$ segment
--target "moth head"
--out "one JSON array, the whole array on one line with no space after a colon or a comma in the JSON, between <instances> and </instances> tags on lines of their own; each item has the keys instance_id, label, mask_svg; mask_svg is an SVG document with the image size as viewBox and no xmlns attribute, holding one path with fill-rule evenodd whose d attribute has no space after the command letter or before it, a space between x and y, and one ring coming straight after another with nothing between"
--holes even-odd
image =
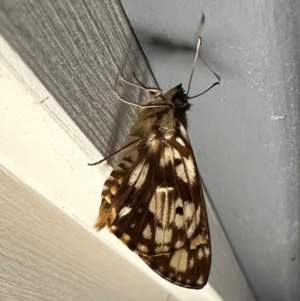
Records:
<instances>
[{"instance_id":1,"label":"moth head","mask_svg":"<svg viewBox=\"0 0 300 301\"><path fill-rule=\"evenodd\" d=\"M182 84L179 84L179 85L171 89L163 95L166 100L171 100L175 108L178 109L188 110L190 108L190 104L188 102L188 98L187 94L182 87Z\"/></svg>"}]
</instances>

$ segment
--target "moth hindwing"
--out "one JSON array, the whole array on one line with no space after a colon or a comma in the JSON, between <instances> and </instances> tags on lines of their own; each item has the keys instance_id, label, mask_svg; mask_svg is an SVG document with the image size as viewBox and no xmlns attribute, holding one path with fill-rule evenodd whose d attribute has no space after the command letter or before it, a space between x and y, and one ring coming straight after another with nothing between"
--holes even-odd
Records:
<instances>
[{"instance_id":1,"label":"moth hindwing","mask_svg":"<svg viewBox=\"0 0 300 301\"><path fill-rule=\"evenodd\" d=\"M188 288L199 289L205 285L208 279L211 261L211 248L208 222L201 182L191 145L186 131L187 125L186 112L190 106L188 102L189 97L180 84L164 94L159 89L147 88L138 81L138 84L131 83L123 78L124 82L139 88L150 94L150 102L144 106L131 103L117 95L121 101L141 107L136 121L131 128L126 147L121 148L124 153L121 161L114 169L104 184L102 195L102 200L97 221L95 226L99 231L105 226L133 251L153 270L167 280L177 285Z\"/></svg>"}]
</instances>

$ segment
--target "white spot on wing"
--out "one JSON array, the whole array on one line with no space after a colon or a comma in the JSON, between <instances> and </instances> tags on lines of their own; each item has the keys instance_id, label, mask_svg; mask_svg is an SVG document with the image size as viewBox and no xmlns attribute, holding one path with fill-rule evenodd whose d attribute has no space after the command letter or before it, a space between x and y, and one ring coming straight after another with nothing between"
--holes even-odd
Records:
<instances>
[{"instance_id":1,"label":"white spot on wing","mask_svg":"<svg viewBox=\"0 0 300 301\"><path fill-rule=\"evenodd\" d=\"M148 173L149 165L150 164L144 164L143 168L139 177L135 185L136 188L141 188L141 187L144 183Z\"/></svg>"},{"instance_id":2,"label":"white spot on wing","mask_svg":"<svg viewBox=\"0 0 300 301\"><path fill-rule=\"evenodd\" d=\"M200 206L198 206L198 207L195 214L195 219L196 225L199 225L200 221Z\"/></svg>"},{"instance_id":3,"label":"white spot on wing","mask_svg":"<svg viewBox=\"0 0 300 301\"><path fill-rule=\"evenodd\" d=\"M137 188L140 188L144 182L148 173L149 165L144 163L144 161L140 163L133 169L128 182L129 185L133 185Z\"/></svg>"},{"instance_id":4,"label":"white spot on wing","mask_svg":"<svg viewBox=\"0 0 300 301\"><path fill-rule=\"evenodd\" d=\"M169 140L174 136L174 130L173 130L169 128L167 128L167 130L164 134L164 139ZM168 119L167 123L169 121Z\"/></svg>"},{"instance_id":5,"label":"white spot on wing","mask_svg":"<svg viewBox=\"0 0 300 301\"><path fill-rule=\"evenodd\" d=\"M148 252L149 249L148 248L146 245L138 244L137 246L138 250L140 250L142 252Z\"/></svg>"},{"instance_id":6,"label":"white spot on wing","mask_svg":"<svg viewBox=\"0 0 300 301\"><path fill-rule=\"evenodd\" d=\"M132 208L125 206L127 207L122 208L120 212L119 213L119 217L125 216L126 215L130 213L132 209Z\"/></svg>"},{"instance_id":7,"label":"white spot on wing","mask_svg":"<svg viewBox=\"0 0 300 301\"><path fill-rule=\"evenodd\" d=\"M191 269L192 269L194 265L194 261L195 262L193 257L192 257L189 262L189 266L188 264L190 270Z\"/></svg>"},{"instance_id":8,"label":"white spot on wing","mask_svg":"<svg viewBox=\"0 0 300 301\"><path fill-rule=\"evenodd\" d=\"M177 176L186 183L188 183L188 179L187 178L185 169L183 164L180 164L175 167L175 168Z\"/></svg>"},{"instance_id":9,"label":"white spot on wing","mask_svg":"<svg viewBox=\"0 0 300 301\"><path fill-rule=\"evenodd\" d=\"M185 146L185 144L181 138L177 136L176 139L176 140L180 145Z\"/></svg>"},{"instance_id":10,"label":"white spot on wing","mask_svg":"<svg viewBox=\"0 0 300 301\"><path fill-rule=\"evenodd\" d=\"M151 199L149 206L149 210L155 214L156 219L160 222L161 222L163 227L168 227L168 226L173 220L175 213L175 209L173 200L174 198L174 187L158 187L154 193L154 194Z\"/></svg>"},{"instance_id":11,"label":"white spot on wing","mask_svg":"<svg viewBox=\"0 0 300 301\"><path fill-rule=\"evenodd\" d=\"M196 224L195 207L194 203L190 202L184 202L184 217L185 221L188 225L187 230L187 237L190 238L193 236L196 228Z\"/></svg>"},{"instance_id":12,"label":"white spot on wing","mask_svg":"<svg viewBox=\"0 0 300 301\"><path fill-rule=\"evenodd\" d=\"M160 159L160 166L164 167L168 165L168 163L172 162L173 157L173 153L170 147L165 147L164 149L164 153L162 155Z\"/></svg>"},{"instance_id":13,"label":"white spot on wing","mask_svg":"<svg viewBox=\"0 0 300 301\"><path fill-rule=\"evenodd\" d=\"M196 227L195 222L192 221L187 229L187 237L190 238L192 237L195 231Z\"/></svg>"},{"instance_id":14,"label":"white spot on wing","mask_svg":"<svg viewBox=\"0 0 300 301\"><path fill-rule=\"evenodd\" d=\"M172 187L166 187L168 188L164 188L163 187L166 198L164 202L163 207L161 222L163 227L167 227L172 221L173 223L173 218L175 213L174 202L173 204L174 192L174 188Z\"/></svg>"},{"instance_id":15,"label":"white spot on wing","mask_svg":"<svg viewBox=\"0 0 300 301\"><path fill-rule=\"evenodd\" d=\"M175 159L180 159L181 161L181 157L179 152L174 148L171 150L173 150L173 154Z\"/></svg>"},{"instance_id":16,"label":"white spot on wing","mask_svg":"<svg viewBox=\"0 0 300 301\"><path fill-rule=\"evenodd\" d=\"M109 195L103 196L106 201L110 204L111 204L111 194L107 194Z\"/></svg>"},{"instance_id":17,"label":"white spot on wing","mask_svg":"<svg viewBox=\"0 0 300 301\"><path fill-rule=\"evenodd\" d=\"M121 239L120 237L121 241L123 241L125 243L129 242L131 240L130 236L124 233L121 237Z\"/></svg>"},{"instance_id":18,"label":"white spot on wing","mask_svg":"<svg viewBox=\"0 0 300 301\"><path fill-rule=\"evenodd\" d=\"M210 249L209 248L205 246L204 250L206 255L209 256L210 254Z\"/></svg>"},{"instance_id":19,"label":"white spot on wing","mask_svg":"<svg viewBox=\"0 0 300 301\"><path fill-rule=\"evenodd\" d=\"M187 132L184 126L180 123L179 124L179 129L182 135L185 139L189 140L188 137Z\"/></svg>"},{"instance_id":20,"label":"white spot on wing","mask_svg":"<svg viewBox=\"0 0 300 301\"><path fill-rule=\"evenodd\" d=\"M184 159L184 163L186 171L187 174L190 182L190 184L194 184L196 180L196 174L194 162L191 156L187 159Z\"/></svg>"},{"instance_id":21,"label":"white spot on wing","mask_svg":"<svg viewBox=\"0 0 300 301\"><path fill-rule=\"evenodd\" d=\"M183 246L184 245L183 241L178 240L175 244L175 248L177 249Z\"/></svg>"},{"instance_id":22,"label":"white spot on wing","mask_svg":"<svg viewBox=\"0 0 300 301\"><path fill-rule=\"evenodd\" d=\"M155 214L156 210L156 197L155 192L151 199L149 206L149 210Z\"/></svg>"},{"instance_id":23,"label":"white spot on wing","mask_svg":"<svg viewBox=\"0 0 300 301\"><path fill-rule=\"evenodd\" d=\"M203 285L204 284L204 280L202 274L199 279L198 278L197 282L199 285Z\"/></svg>"},{"instance_id":24,"label":"white spot on wing","mask_svg":"<svg viewBox=\"0 0 300 301\"><path fill-rule=\"evenodd\" d=\"M183 203L181 198L179 196L176 200L175 205L176 209L178 207L183 207Z\"/></svg>"},{"instance_id":25,"label":"white spot on wing","mask_svg":"<svg viewBox=\"0 0 300 301\"><path fill-rule=\"evenodd\" d=\"M190 202L184 202L184 213L185 219L193 219L195 215L195 207L194 203Z\"/></svg>"},{"instance_id":26,"label":"white spot on wing","mask_svg":"<svg viewBox=\"0 0 300 301\"><path fill-rule=\"evenodd\" d=\"M198 257L200 260L204 257L204 253L201 247L200 246L198 253Z\"/></svg>"},{"instance_id":27,"label":"white spot on wing","mask_svg":"<svg viewBox=\"0 0 300 301\"><path fill-rule=\"evenodd\" d=\"M166 245L162 245L155 248L155 253L158 254L165 253L169 251L169 247Z\"/></svg>"},{"instance_id":28,"label":"white spot on wing","mask_svg":"<svg viewBox=\"0 0 300 301\"><path fill-rule=\"evenodd\" d=\"M147 239L151 239L152 235L152 233L150 225L148 224L144 230L143 233L143 237Z\"/></svg>"},{"instance_id":29,"label":"white spot on wing","mask_svg":"<svg viewBox=\"0 0 300 301\"><path fill-rule=\"evenodd\" d=\"M179 152L174 148L173 149L174 158L181 161L181 164L176 165L175 169L176 171L177 176L181 179L186 183L188 183L187 175L186 173L185 166L182 161L182 158Z\"/></svg>"},{"instance_id":30,"label":"white spot on wing","mask_svg":"<svg viewBox=\"0 0 300 301\"><path fill-rule=\"evenodd\" d=\"M171 267L180 272L184 272L187 270L188 260L188 254L186 250L184 248L183 250L175 252L171 259L170 264Z\"/></svg>"},{"instance_id":31,"label":"white spot on wing","mask_svg":"<svg viewBox=\"0 0 300 301\"><path fill-rule=\"evenodd\" d=\"M157 227L155 233L155 241L158 245L162 244L164 245L170 243L172 238L172 230L170 229L164 229Z\"/></svg>"},{"instance_id":32,"label":"white spot on wing","mask_svg":"<svg viewBox=\"0 0 300 301\"><path fill-rule=\"evenodd\" d=\"M175 217L175 226L178 228L182 228L183 226L183 221L184 223L183 219L183 216L178 214L176 214Z\"/></svg>"},{"instance_id":33,"label":"white spot on wing","mask_svg":"<svg viewBox=\"0 0 300 301\"><path fill-rule=\"evenodd\" d=\"M206 242L205 237L204 239L203 235L199 234L193 238L190 244L190 248L192 249L196 249L197 246Z\"/></svg>"},{"instance_id":34,"label":"white spot on wing","mask_svg":"<svg viewBox=\"0 0 300 301\"><path fill-rule=\"evenodd\" d=\"M149 148L149 149L152 153L156 153L158 150L160 146L161 142L158 138L157 140L157 134L155 133L151 133L153 134L150 134L146 143Z\"/></svg>"}]
</instances>

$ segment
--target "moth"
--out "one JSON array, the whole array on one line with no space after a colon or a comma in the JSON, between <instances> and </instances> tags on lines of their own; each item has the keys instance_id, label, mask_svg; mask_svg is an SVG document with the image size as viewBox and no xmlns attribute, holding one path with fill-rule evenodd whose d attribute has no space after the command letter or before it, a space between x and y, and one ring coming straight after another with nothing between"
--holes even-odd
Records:
<instances>
[{"instance_id":1,"label":"moth","mask_svg":"<svg viewBox=\"0 0 300 301\"><path fill-rule=\"evenodd\" d=\"M220 82L220 78L214 73L218 77L218 81L205 91L193 97L189 97L180 84L164 94L160 89L146 87L135 77L137 84L122 78L126 83L141 89L150 94L150 102L145 105L136 104L122 98L116 93L118 99L128 104L138 106L140 110L136 121L131 128L127 143L120 151L124 152L123 157L120 162L113 170L104 184L102 192L102 200L95 228L100 230L106 227L134 252L154 271L167 280L175 284L186 288L201 289L207 282L210 270L211 260L211 245L208 221L201 181L190 141L187 132L187 120L186 113L190 106L188 100L204 93ZM195 58L189 83L189 87L202 40L199 38ZM90 165L99 164L118 152L106 158Z\"/></svg>"}]
</instances>

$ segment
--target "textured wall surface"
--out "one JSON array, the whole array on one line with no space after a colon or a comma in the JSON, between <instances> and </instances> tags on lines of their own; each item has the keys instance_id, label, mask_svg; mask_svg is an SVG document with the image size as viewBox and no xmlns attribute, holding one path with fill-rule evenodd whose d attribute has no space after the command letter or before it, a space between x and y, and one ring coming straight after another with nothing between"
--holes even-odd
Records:
<instances>
[{"instance_id":1,"label":"textured wall surface","mask_svg":"<svg viewBox=\"0 0 300 301\"><path fill-rule=\"evenodd\" d=\"M191 69L201 13L205 13L206 23L201 33L203 40L201 55L213 69L221 74L222 84L200 98L192 100L193 105L189 115L189 132L196 156L200 172L233 248L249 282L259 300L271 301L295 301L300 299L299 227L299 94L300 4L298 0L267 1L262 0L248 1L231 0L221 1L182 1L178 0L152 1L122 0L123 6L145 52L160 87L165 90L182 82L186 87ZM191 95L196 94L204 90L215 80L210 71L199 62L192 84Z\"/></svg>"}]
</instances>

